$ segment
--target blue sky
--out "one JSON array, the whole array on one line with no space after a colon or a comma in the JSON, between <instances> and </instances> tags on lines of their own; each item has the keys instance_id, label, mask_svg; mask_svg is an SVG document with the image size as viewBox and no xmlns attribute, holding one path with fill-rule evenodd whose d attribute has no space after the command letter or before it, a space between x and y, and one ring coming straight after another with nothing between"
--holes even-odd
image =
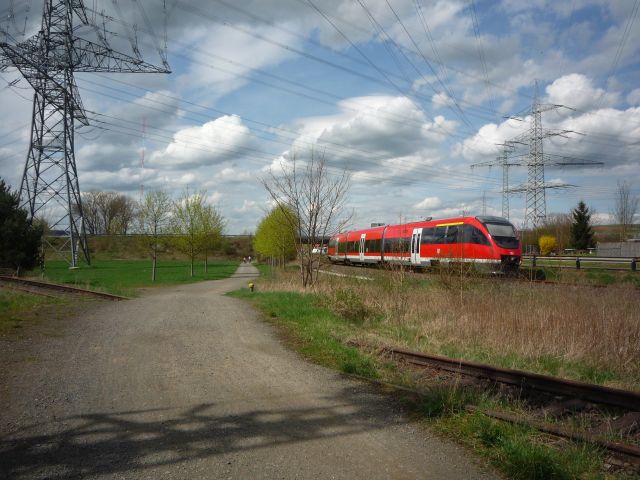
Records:
<instances>
[{"instance_id":1,"label":"blue sky","mask_svg":"<svg viewBox=\"0 0 640 480\"><path fill-rule=\"evenodd\" d=\"M324 154L335 173L344 167L353 173L348 206L354 213L352 226L461 214L500 214L502 169L470 169L471 164L496 159L500 143L521 133L529 124L525 113L519 121L507 118L531 107L534 80L538 81L541 101L568 106L542 114L544 127L580 132L544 141L545 152L605 163L598 167L546 168L545 180L577 187L547 191L547 213L567 213L581 198L596 211L596 221L608 222L618 182L628 181L634 194L640 194L640 25L637 0L499 1L353 0L135 1L118 1L122 17L111 2L84 2L110 17L105 28L119 35L113 37L113 47L129 54L135 24L140 49L149 62L160 63L156 47L164 44L165 19L170 74L77 74L76 79L93 125L77 129L76 156L81 190L115 190L139 199L141 183L146 191L162 188L177 196L186 190L206 190L210 202L218 206L228 221L228 233L252 232L271 204L258 179L294 156L303 161L312 148ZM19 184L28 146L32 91L16 70L0 72L0 175L17 188ZM0 1L0 25L18 39L31 35L38 26L41 1ZM524 195L510 197L511 220L519 226L524 219ZM511 185L526 183L526 168L511 168ZM85 26L78 34L92 39L93 32ZM145 14L156 35L150 33Z\"/></svg>"}]
</instances>

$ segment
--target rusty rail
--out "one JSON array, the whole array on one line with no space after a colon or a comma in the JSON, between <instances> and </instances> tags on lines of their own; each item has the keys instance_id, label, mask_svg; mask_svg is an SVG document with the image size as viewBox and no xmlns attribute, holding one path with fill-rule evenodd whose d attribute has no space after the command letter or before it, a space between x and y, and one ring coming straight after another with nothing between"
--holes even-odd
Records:
<instances>
[{"instance_id":1,"label":"rusty rail","mask_svg":"<svg viewBox=\"0 0 640 480\"><path fill-rule=\"evenodd\" d=\"M127 300L127 297L120 296L107 293L73 287L68 285L63 285L38 281L16 277L5 275L0 275L0 281L2 281L34 287L64 292L67 293L73 293L93 296L113 301Z\"/></svg>"},{"instance_id":2,"label":"rusty rail","mask_svg":"<svg viewBox=\"0 0 640 480\"><path fill-rule=\"evenodd\" d=\"M466 405L465 410L471 413L479 412L489 417L516 424L528 426L534 428L539 431L547 433L577 441L594 444L613 452L620 453L633 458L635 463L640 463L640 447L625 444L608 440L600 436L574 430L571 430L543 422L493 410L484 410L474 406Z\"/></svg>"},{"instance_id":3,"label":"rusty rail","mask_svg":"<svg viewBox=\"0 0 640 480\"><path fill-rule=\"evenodd\" d=\"M403 358L410 363L422 366L434 366L445 370L481 378L485 378L499 382L524 388L537 390L555 394L578 398L595 403L620 407L631 410L640 410L640 393L558 378L545 375L516 370L501 368L479 363L426 354L400 349L386 347L382 350L390 355Z\"/></svg>"}]
</instances>

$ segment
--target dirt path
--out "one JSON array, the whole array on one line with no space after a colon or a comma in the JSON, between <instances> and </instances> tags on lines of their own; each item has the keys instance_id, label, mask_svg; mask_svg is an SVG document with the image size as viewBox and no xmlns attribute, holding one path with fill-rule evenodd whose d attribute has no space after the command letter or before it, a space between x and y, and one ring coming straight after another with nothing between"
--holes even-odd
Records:
<instances>
[{"instance_id":1,"label":"dirt path","mask_svg":"<svg viewBox=\"0 0 640 480\"><path fill-rule=\"evenodd\" d=\"M374 393L368 386L343 379L337 373L309 364L280 345L271 327L259 321L255 312L242 301L221 295L245 285L249 277L257 273L253 266L243 265L232 279L149 291L143 297L125 302L91 304L82 315L61 322L61 333L0 343L0 478L65 479L69 478L192 479L234 478L295 479L337 478L354 479L496 478L477 467L461 449L427 435L401 415L392 400Z\"/></svg>"}]
</instances>

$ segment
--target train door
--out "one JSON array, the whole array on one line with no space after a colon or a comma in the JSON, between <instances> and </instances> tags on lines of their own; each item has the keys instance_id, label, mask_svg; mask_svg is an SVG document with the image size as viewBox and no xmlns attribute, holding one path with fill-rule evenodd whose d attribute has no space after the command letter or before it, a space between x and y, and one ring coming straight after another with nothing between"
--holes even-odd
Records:
<instances>
[{"instance_id":1,"label":"train door","mask_svg":"<svg viewBox=\"0 0 640 480\"><path fill-rule=\"evenodd\" d=\"M422 228L414 228L413 233L411 239L411 264L416 265L420 265L421 261L420 252L421 240L422 232Z\"/></svg>"},{"instance_id":2,"label":"train door","mask_svg":"<svg viewBox=\"0 0 640 480\"><path fill-rule=\"evenodd\" d=\"M359 258L360 262L364 262L365 256L365 242L366 234L361 234L360 242L359 247Z\"/></svg>"}]
</instances>

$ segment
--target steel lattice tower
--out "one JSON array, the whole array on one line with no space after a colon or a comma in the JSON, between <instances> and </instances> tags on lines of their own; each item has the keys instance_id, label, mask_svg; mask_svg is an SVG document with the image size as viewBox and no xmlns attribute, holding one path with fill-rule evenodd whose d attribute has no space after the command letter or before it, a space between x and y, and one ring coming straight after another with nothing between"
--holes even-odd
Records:
<instances>
[{"instance_id":1,"label":"steel lattice tower","mask_svg":"<svg viewBox=\"0 0 640 480\"><path fill-rule=\"evenodd\" d=\"M524 228L540 226L546 220L546 190L573 187L568 184L551 184L545 183L545 166L561 166L601 165L604 163L559 155L546 155L543 151L543 139L555 136L565 136L569 133L577 133L570 130L555 131L542 128L542 113L551 110L564 107L574 110L563 105L549 104L539 103L538 85L535 81L534 96L531 109L520 113L530 115L530 128L524 133L502 143L503 152L496 160L474 164L472 168L480 166L501 166L503 170L502 203L502 214L505 218L509 218L509 204L508 195L514 193L525 193L525 211ZM526 184L514 187L508 187L508 169L514 166L527 167L528 179ZM529 150L522 160L510 160L509 157L514 153L516 144L529 146ZM517 117L509 117L515 120L523 121Z\"/></svg>"},{"instance_id":2,"label":"steel lattice tower","mask_svg":"<svg viewBox=\"0 0 640 480\"><path fill-rule=\"evenodd\" d=\"M539 104L538 87L537 81L535 84L534 99L531 112L531 124L528 136L529 142L528 179L525 204L525 225L539 226L546 218L546 192L545 185L543 145L543 138L551 135L543 131L542 124L542 112L561 107L557 105L543 105Z\"/></svg>"},{"instance_id":3,"label":"steel lattice tower","mask_svg":"<svg viewBox=\"0 0 640 480\"><path fill-rule=\"evenodd\" d=\"M20 189L21 206L27 210L31 220L46 214L52 233L64 231L63 242L49 242L57 251L70 256L70 266L77 266L79 253L90 265L90 254L87 244L74 150L74 126L76 121L84 125L89 124L74 78L76 72L171 73L165 57L162 67L151 65L138 58L114 51L104 37L100 36L101 43L95 43L77 36L74 31L74 18L78 18L82 24L91 25L82 0L45 0L40 32L23 42L12 44L0 41L0 71L12 66L17 68L35 90L33 105L30 144Z\"/></svg>"},{"instance_id":4,"label":"steel lattice tower","mask_svg":"<svg viewBox=\"0 0 640 480\"><path fill-rule=\"evenodd\" d=\"M509 181L509 168L513 166L521 166L521 163L510 160L510 156L515 150L515 145L518 143L522 144L522 142L512 141L508 141L499 145L503 147L501 154L494 161L483 162L471 165L472 168L483 166L489 167L496 166L502 167L502 188L501 192L502 196L501 209L501 213L502 217L509 219L510 214L509 209L509 196L510 192Z\"/></svg>"}]
</instances>

